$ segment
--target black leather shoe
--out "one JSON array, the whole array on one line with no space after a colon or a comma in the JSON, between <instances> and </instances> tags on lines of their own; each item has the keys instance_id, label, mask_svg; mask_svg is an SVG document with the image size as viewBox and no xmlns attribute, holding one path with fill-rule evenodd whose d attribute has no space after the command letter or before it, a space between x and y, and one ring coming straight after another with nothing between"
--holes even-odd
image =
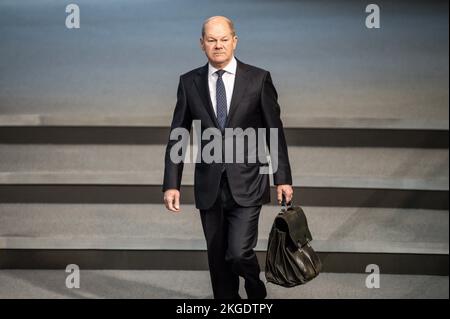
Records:
<instances>
[{"instance_id":1,"label":"black leather shoe","mask_svg":"<svg viewBox=\"0 0 450 319\"><path fill-rule=\"evenodd\" d=\"M259 281L259 286L257 290L251 291L247 291L248 297L248 299L265 299L267 296L267 291L265 285L262 281Z\"/></svg>"}]
</instances>

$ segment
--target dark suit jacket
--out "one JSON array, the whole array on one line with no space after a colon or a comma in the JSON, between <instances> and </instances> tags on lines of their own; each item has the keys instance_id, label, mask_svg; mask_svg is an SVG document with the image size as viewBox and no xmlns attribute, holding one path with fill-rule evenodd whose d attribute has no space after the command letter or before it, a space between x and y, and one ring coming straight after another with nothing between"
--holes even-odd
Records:
<instances>
[{"instance_id":1,"label":"dark suit jacket","mask_svg":"<svg viewBox=\"0 0 450 319\"><path fill-rule=\"evenodd\" d=\"M267 145L270 150L269 128L278 128L278 169L273 175L275 185L282 184L292 184L291 172L286 142L280 115L280 109L277 99L277 93L268 71L243 63L237 59L237 67L233 92L230 108L225 127L246 129L247 128L266 128L267 136ZM270 202L270 184L268 175L259 173L260 165L268 165L257 160L256 163L204 163L196 163L194 182L195 201L197 209L207 209L213 205L217 197L223 164L225 166L231 191L236 202L245 207L265 204ZM214 127L220 130L210 97L208 85L208 63L202 67L193 70L180 76L177 97L177 101L173 115L171 129L182 127L191 130L193 120L201 120L201 132L208 128ZM183 166L183 162L177 163L172 162L169 155L172 147L177 141L169 139L166 150L163 192L169 189L180 189ZM209 141L202 141L199 153Z\"/></svg>"}]
</instances>

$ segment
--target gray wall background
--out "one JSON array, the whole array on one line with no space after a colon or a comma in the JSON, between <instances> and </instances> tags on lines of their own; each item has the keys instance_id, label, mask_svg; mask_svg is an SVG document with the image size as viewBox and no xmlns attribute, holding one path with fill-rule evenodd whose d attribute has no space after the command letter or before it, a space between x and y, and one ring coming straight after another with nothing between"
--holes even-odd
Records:
<instances>
[{"instance_id":1,"label":"gray wall background","mask_svg":"<svg viewBox=\"0 0 450 319\"><path fill-rule=\"evenodd\" d=\"M81 7L81 28L69 30L65 26L65 7L70 1L0 0L0 114L66 114L139 115L166 116L172 113L176 99L176 89L179 75L207 62L199 46L200 31L203 20L212 15L226 15L235 21L239 39L236 56L245 62L270 70L278 90L283 118L311 118L315 117L397 119L432 122L440 127L448 125L449 82L448 43L448 1L375 1L381 7L381 29L367 29L364 24L367 1L297 1L241 0L223 1L185 0L163 1L121 0L73 1Z\"/></svg>"}]
</instances>

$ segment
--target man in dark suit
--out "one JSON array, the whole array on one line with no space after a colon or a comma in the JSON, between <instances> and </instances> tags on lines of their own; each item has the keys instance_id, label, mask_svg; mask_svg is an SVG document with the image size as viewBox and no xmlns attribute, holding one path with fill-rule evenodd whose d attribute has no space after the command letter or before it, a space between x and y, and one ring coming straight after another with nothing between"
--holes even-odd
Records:
<instances>
[{"instance_id":1,"label":"man in dark suit","mask_svg":"<svg viewBox=\"0 0 450 319\"><path fill-rule=\"evenodd\" d=\"M220 140L228 139L225 130L241 128L242 130L264 128L268 147L272 156L276 154L277 169L273 168L273 176L279 204L284 194L287 202L291 201L293 195L291 171L276 92L269 72L242 62L234 57L237 39L232 21L225 17L217 16L207 19L203 25L200 44L208 59L208 64L180 76L176 105L170 130L183 128L189 131L194 120L199 120L201 124L201 132L214 127ZM254 250L257 243L258 223L261 206L270 202L270 183L268 174L261 174L261 168L268 165L261 161L252 162L250 155L244 157L244 163L224 160L224 155L228 150L223 148L222 160L211 162L197 162L195 168L194 188L196 208L200 210L201 220L207 245L209 266L214 298L239 299L239 275L245 279L245 290L249 299L265 298L267 294L265 284L260 278L260 268ZM166 150L163 188L165 205L170 211L180 212L180 187L184 161L176 162L171 159L171 149L178 141L169 139ZM270 128L274 129L277 141L276 150L271 147ZM258 151L258 146L251 147L247 145L244 150ZM201 140L200 155L206 145Z\"/></svg>"}]
</instances>

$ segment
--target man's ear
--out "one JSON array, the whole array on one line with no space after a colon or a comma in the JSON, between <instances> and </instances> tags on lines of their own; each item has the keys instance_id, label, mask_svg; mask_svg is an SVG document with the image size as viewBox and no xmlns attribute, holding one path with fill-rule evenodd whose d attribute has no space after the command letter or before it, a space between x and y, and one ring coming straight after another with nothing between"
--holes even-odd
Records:
<instances>
[{"instance_id":1,"label":"man's ear","mask_svg":"<svg viewBox=\"0 0 450 319\"><path fill-rule=\"evenodd\" d=\"M204 38L200 38L200 46L203 51L205 51L203 39Z\"/></svg>"},{"instance_id":2,"label":"man's ear","mask_svg":"<svg viewBox=\"0 0 450 319\"><path fill-rule=\"evenodd\" d=\"M234 41L235 39L234 44L234 50L237 46L238 40L238 37L236 36L234 36Z\"/></svg>"}]
</instances>

